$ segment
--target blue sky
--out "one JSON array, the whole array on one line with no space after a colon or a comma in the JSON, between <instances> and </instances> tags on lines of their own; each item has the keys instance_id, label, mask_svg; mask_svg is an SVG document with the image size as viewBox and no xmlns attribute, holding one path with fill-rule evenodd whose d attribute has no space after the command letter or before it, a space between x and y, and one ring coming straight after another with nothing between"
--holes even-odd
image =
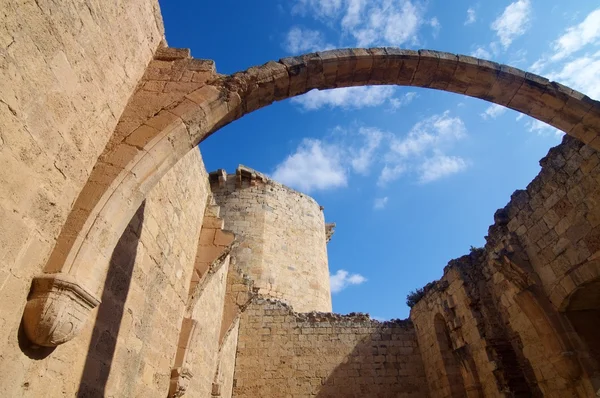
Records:
<instances>
[{"instance_id":1,"label":"blue sky","mask_svg":"<svg viewBox=\"0 0 600 398\"><path fill-rule=\"evenodd\" d=\"M561 132L508 109L476 99L439 91L406 87L379 86L314 92L259 110L226 127L200 145L208 171L223 167L232 173L239 163L252 167L314 197L325 209L326 220L337 223L336 233L328 246L335 312L366 312L379 319L407 318L406 293L440 277L448 261L469 252L470 246L482 246L495 210L505 206L514 190L524 188L539 171L538 160L561 140ZM504 63L554 79L600 100L600 9L595 1L530 0L488 1L439 0L270 0L254 1L222 0L218 2L173 0L160 2L169 46L191 48L193 57L215 59L218 72L229 74L272 59L329 48L392 46L413 49L423 48L472 55Z\"/></svg>"}]
</instances>

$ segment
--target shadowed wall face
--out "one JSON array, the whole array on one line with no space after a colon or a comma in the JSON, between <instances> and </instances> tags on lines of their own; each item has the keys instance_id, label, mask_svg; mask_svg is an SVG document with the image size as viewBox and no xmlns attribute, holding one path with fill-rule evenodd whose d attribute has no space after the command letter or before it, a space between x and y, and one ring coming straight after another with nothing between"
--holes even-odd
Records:
<instances>
[{"instance_id":1,"label":"shadowed wall face","mask_svg":"<svg viewBox=\"0 0 600 398\"><path fill-rule=\"evenodd\" d=\"M438 375L439 382L443 382L443 392L440 396L447 397L460 397L465 396L465 392L463 379L461 375L460 365L455 356L449 331L446 322L441 314L437 314L434 318L434 327L438 348L441 358L444 371Z\"/></svg>"},{"instance_id":2,"label":"shadowed wall face","mask_svg":"<svg viewBox=\"0 0 600 398\"><path fill-rule=\"evenodd\" d=\"M422 397L427 395L427 385L414 330L410 321L382 323L370 320L365 315L301 314L292 312L291 308L279 302L260 299L250 306L241 318L234 385L234 397L272 397L295 396L338 397Z\"/></svg>"},{"instance_id":3,"label":"shadowed wall face","mask_svg":"<svg viewBox=\"0 0 600 398\"><path fill-rule=\"evenodd\" d=\"M163 397L167 394L171 369L173 365L181 322L188 297L188 292L208 190L206 174L199 151L192 151L167 173L148 196L143 207L130 222L115 251L102 297L102 304L88 321L80 336L67 344L61 345L43 359L33 361L19 352L19 359L3 367L4 371L0 373L0 396L39 396L40 392L53 391L53 395L78 396L128 396ZM219 318L210 321L220 323Z\"/></svg>"},{"instance_id":4,"label":"shadowed wall face","mask_svg":"<svg viewBox=\"0 0 600 398\"><path fill-rule=\"evenodd\" d=\"M581 289L576 291L570 299L569 307L567 307L566 314L573 327L587 349L590 359L600 365L600 340L599 336L600 330L600 280L595 280L583 286L582 285Z\"/></svg>"},{"instance_id":5,"label":"shadowed wall face","mask_svg":"<svg viewBox=\"0 0 600 398\"><path fill-rule=\"evenodd\" d=\"M6 368L21 360L14 344L32 278L42 270L79 192L84 185L96 161L114 130L120 116L152 56L163 37L162 20L157 0L133 0L124 2L86 2L66 0L62 1L3 1L0 33L2 66L0 70L0 118L2 129L0 156L0 248L0 296L4 305L0 305L3 320L0 324L0 367ZM0 375L0 385L20 383L9 374L5 384ZM22 363L16 373L23 373L29 365ZM127 215L125 223L133 216L137 206Z\"/></svg>"}]
</instances>

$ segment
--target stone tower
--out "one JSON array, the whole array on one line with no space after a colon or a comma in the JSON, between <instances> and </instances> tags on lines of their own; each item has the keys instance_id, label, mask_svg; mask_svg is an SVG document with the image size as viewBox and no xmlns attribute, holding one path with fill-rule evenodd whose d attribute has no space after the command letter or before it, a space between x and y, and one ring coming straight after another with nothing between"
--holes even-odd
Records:
<instances>
[{"instance_id":1,"label":"stone tower","mask_svg":"<svg viewBox=\"0 0 600 398\"><path fill-rule=\"evenodd\" d=\"M221 208L221 216L225 222L225 229L235 232L239 245L232 251L232 260L248 275L253 279L261 294L286 302L299 312L321 311L328 312L332 309L326 244L332 230L325 225L322 209L314 199L280 184L253 170L240 165L234 174L227 175L223 169L210 173L210 182L215 201Z\"/></svg>"}]
</instances>

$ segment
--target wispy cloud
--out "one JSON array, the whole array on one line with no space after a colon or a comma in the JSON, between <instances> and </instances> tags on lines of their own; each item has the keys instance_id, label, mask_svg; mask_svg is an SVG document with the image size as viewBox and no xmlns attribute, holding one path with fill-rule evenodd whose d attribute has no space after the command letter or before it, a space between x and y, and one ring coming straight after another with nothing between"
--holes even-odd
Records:
<instances>
[{"instance_id":1,"label":"wispy cloud","mask_svg":"<svg viewBox=\"0 0 600 398\"><path fill-rule=\"evenodd\" d=\"M491 58L491 54L486 49L482 47L478 47L476 50L471 53L472 56L478 58L489 59Z\"/></svg>"},{"instance_id":2,"label":"wispy cloud","mask_svg":"<svg viewBox=\"0 0 600 398\"><path fill-rule=\"evenodd\" d=\"M557 70L546 73L546 75L549 79L558 81L568 86L581 91L593 98L600 99L600 51L593 54L587 54L565 63Z\"/></svg>"},{"instance_id":3,"label":"wispy cloud","mask_svg":"<svg viewBox=\"0 0 600 398\"><path fill-rule=\"evenodd\" d=\"M387 45L400 46L406 43L418 43L419 29L423 26L429 26L435 36L441 25L436 17L425 19L425 6L419 2L408 0L400 0L396 1L386 0L296 0L292 8L292 13L312 18L339 32L341 39L351 38L352 42L347 44L361 47L377 45Z\"/></svg>"},{"instance_id":4,"label":"wispy cloud","mask_svg":"<svg viewBox=\"0 0 600 398\"><path fill-rule=\"evenodd\" d=\"M442 114L429 117L415 124L405 137L394 136L390 141L388 153L384 156L386 163L379 176L378 185L384 187L404 174L410 172L417 173L419 182L424 183L431 182L454 173L461 172L467 168L467 162L458 156L450 157L443 154L456 142L463 139L467 136L467 131L463 121L459 118L450 116L449 110ZM443 170L438 172L434 167L436 162L440 164Z\"/></svg>"},{"instance_id":5,"label":"wispy cloud","mask_svg":"<svg viewBox=\"0 0 600 398\"><path fill-rule=\"evenodd\" d=\"M491 29L495 31L502 45L505 49L509 47L514 40L525 33L529 27L530 18L532 9L529 0L519 0L507 6L504 11L491 25Z\"/></svg>"},{"instance_id":6,"label":"wispy cloud","mask_svg":"<svg viewBox=\"0 0 600 398\"><path fill-rule=\"evenodd\" d=\"M463 121L458 117L451 117L449 110L440 115L434 115L423 120L414 125L406 137L394 139L391 143L391 156L405 158L415 155L420 155L430 150L440 150L447 144L457 141L466 137L466 128Z\"/></svg>"},{"instance_id":7,"label":"wispy cloud","mask_svg":"<svg viewBox=\"0 0 600 398\"><path fill-rule=\"evenodd\" d=\"M580 50L585 46L589 44L597 44L600 40L600 9L596 9L589 14L580 24L567 28L566 32L557 39L553 44L554 53L551 59L555 61L563 59L572 54Z\"/></svg>"},{"instance_id":8,"label":"wispy cloud","mask_svg":"<svg viewBox=\"0 0 600 398\"><path fill-rule=\"evenodd\" d=\"M334 274L330 274L330 286L332 294L338 293L352 285L359 285L367 281L365 277L359 274L350 274L347 270L340 269Z\"/></svg>"},{"instance_id":9,"label":"wispy cloud","mask_svg":"<svg viewBox=\"0 0 600 398\"><path fill-rule=\"evenodd\" d=\"M394 181L404 176L411 176L421 183L427 183L467 169L468 162L457 156L450 156L446 154L457 141L464 139L468 134L463 121L446 111L442 114L430 116L417 123L405 134L395 134L375 128L355 125L348 128L337 127L321 139L304 139L293 152L275 167L272 177L284 184L308 193L314 191L345 187L352 175L368 175L377 170L377 186L384 188Z\"/></svg>"},{"instance_id":10,"label":"wispy cloud","mask_svg":"<svg viewBox=\"0 0 600 398\"><path fill-rule=\"evenodd\" d=\"M425 160L420 167L419 183L427 183L435 181L444 177L464 171L468 166L466 161L460 157L454 156L448 156L439 154Z\"/></svg>"},{"instance_id":11,"label":"wispy cloud","mask_svg":"<svg viewBox=\"0 0 600 398\"><path fill-rule=\"evenodd\" d=\"M336 187L346 186L347 182L347 178L346 171L341 162L341 150L334 145L328 145L319 140L304 139L294 153L290 155L281 163L277 165L272 176L275 180L289 186L300 189L305 192L310 192L314 190L324 190Z\"/></svg>"},{"instance_id":12,"label":"wispy cloud","mask_svg":"<svg viewBox=\"0 0 600 398\"><path fill-rule=\"evenodd\" d=\"M561 137L565 134L562 131L541 121L527 117L525 124L527 131L540 135L553 135L557 137ZM518 121L524 118L517 118L517 122Z\"/></svg>"},{"instance_id":13,"label":"wispy cloud","mask_svg":"<svg viewBox=\"0 0 600 398\"><path fill-rule=\"evenodd\" d=\"M296 26L291 28L287 34L286 39L283 46L286 51L293 54L301 54L306 52L323 51L334 47L326 42L321 32Z\"/></svg>"},{"instance_id":14,"label":"wispy cloud","mask_svg":"<svg viewBox=\"0 0 600 398\"><path fill-rule=\"evenodd\" d=\"M467 18L464 23L464 25L469 25L475 22L476 20L476 12L474 8L470 7L467 10Z\"/></svg>"},{"instance_id":15,"label":"wispy cloud","mask_svg":"<svg viewBox=\"0 0 600 398\"><path fill-rule=\"evenodd\" d=\"M396 180L403 174L407 171L407 167L403 164L398 164L391 166L386 164L381 171L378 180L377 185L381 187L385 187L391 182Z\"/></svg>"},{"instance_id":16,"label":"wispy cloud","mask_svg":"<svg viewBox=\"0 0 600 398\"><path fill-rule=\"evenodd\" d=\"M557 81L582 92L593 98L600 99L600 52L598 48L600 44L600 8L591 12L579 23L567 28L563 34L553 41L548 52L533 63L529 68L535 72L542 74L552 80Z\"/></svg>"},{"instance_id":17,"label":"wispy cloud","mask_svg":"<svg viewBox=\"0 0 600 398\"><path fill-rule=\"evenodd\" d=\"M385 197L375 199L374 202L373 208L376 210L381 210L385 208L388 202L389 199L386 195Z\"/></svg>"},{"instance_id":18,"label":"wispy cloud","mask_svg":"<svg viewBox=\"0 0 600 398\"><path fill-rule=\"evenodd\" d=\"M429 24L432 28L432 34L434 38L437 38L441 29L441 25L437 17L433 17L429 22Z\"/></svg>"},{"instance_id":19,"label":"wispy cloud","mask_svg":"<svg viewBox=\"0 0 600 398\"><path fill-rule=\"evenodd\" d=\"M331 108L338 107L344 109L356 109L379 106L393 99L396 88L391 86L362 86L356 87L339 88L328 90L312 90L305 94L291 99L291 102L298 105L303 109L307 111L317 110L326 107ZM394 102L390 104L394 107Z\"/></svg>"},{"instance_id":20,"label":"wispy cloud","mask_svg":"<svg viewBox=\"0 0 600 398\"><path fill-rule=\"evenodd\" d=\"M364 144L357 149L355 148L349 148L350 158L350 163L354 171L365 176L367 174L374 159L375 154L381 143L384 135L381 131L375 128L367 128L361 127L358 132L358 134L364 136Z\"/></svg>"},{"instance_id":21,"label":"wispy cloud","mask_svg":"<svg viewBox=\"0 0 600 398\"><path fill-rule=\"evenodd\" d=\"M390 98L389 101L391 108L392 111L395 111L405 106L409 105L412 101L418 97L418 94L415 92L407 92L402 96L398 98L396 97Z\"/></svg>"},{"instance_id":22,"label":"wispy cloud","mask_svg":"<svg viewBox=\"0 0 600 398\"><path fill-rule=\"evenodd\" d=\"M492 118L490 119L495 119L499 116L506 112L507 108L501 105L495 104L491 104L482 114L481 112L481 117L486 120Z\"/></svg>"}]
</instances>

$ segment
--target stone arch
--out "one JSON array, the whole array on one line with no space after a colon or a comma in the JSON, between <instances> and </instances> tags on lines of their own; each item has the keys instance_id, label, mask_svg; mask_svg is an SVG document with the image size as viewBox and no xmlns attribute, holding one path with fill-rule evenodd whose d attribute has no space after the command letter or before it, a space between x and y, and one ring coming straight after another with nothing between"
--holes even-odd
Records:
<instances>
[{"instance_id":1,"label":"stone arch","mask_svg":"<svg viewBox=\"0 0 600 398\"><path fill-rule=\"evenodd\" d=\"M86 185L80 194L60 235L42 275L34 278L31 294L25 309L24 320L28 336L37 344L53 346L69 340L78 332L90 311L99 303L98 294L104 281L109 257L126 224L151 188L184 154L220 128L248 113L277 101L305 93L310 90L367 85L390 85L413 86L442 90L480 98L515 110L547 123L599 150L600 103L562 85L508 66L467 56L424 50L415 51L392 48L334 50L281 59L228 76L208 73L203 63L188 62L187 69L175 68L157 73L157 78L169 81L171 90L179 90L182 95L174 96L160 109L136 121L124 120L129 127L126 133L115 134L91 174ZM176 49L160 49L161 62L178 56ZM136 113L135 105L131 100L125 112Z\"/></svg>"}]
</instances>

